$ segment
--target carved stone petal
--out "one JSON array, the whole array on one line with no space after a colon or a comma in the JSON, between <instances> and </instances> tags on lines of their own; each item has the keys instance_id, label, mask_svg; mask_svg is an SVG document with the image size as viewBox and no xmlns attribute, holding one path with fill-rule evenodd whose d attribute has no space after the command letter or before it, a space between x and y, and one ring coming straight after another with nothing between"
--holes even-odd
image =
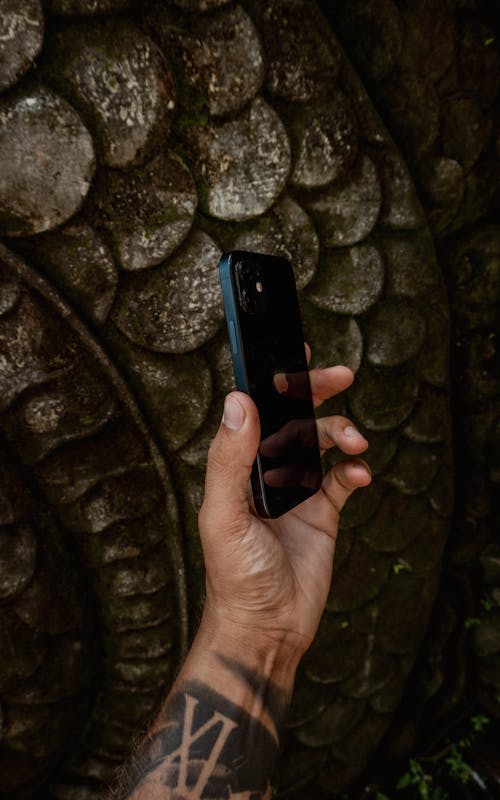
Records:
<instances>
[{"instance_id":1,"label":"carved stone petal","mask_svg":"<svg viewBox=\"0 0 500 800\"><path fill-rule=\"evenodd\" d=\"M401 438L397 454L384 476L384 480L392 485L404 494L410 495L422 493L428 489L434 478L440 466L440 459L438 453L432 451L429 446L409 441Z\"/></svg>"},{"instance_id":2,"label":"carved stone petal","mask_svg":"<svg viewBox=\"0 0 500 800\"><path fill-rule=\"evenodd\" d=\"M388 115L391 128L403 143L404 148L409 152L417 156L429 152L439 133L439 101L436 89L426 75L411 71L402 71L396 70L391 75L380 87L381 96L380 100ZM412 98L411 104L408 103L408 97Z\"/></svg>"},{"instance_id":3,"label":"carved stone petal","mask_svg":"<svg viewBox=\"0 0 500 800\"><path fill-rule=\"evenodd\" d=\"M292 132L292 142L294 154L291 182L303 188L311 188L323 186L345 174L354 160L358 151L357 122L348 98L342 91L338 91L329 98L328 103L305 108L298 106L292 113L289 120Z\"/></svg>"},{"instance_id":4,"label":"carved stone petal","mask_svg":"<svg viewBox=\"0 0 500 800\"><path fill-rule=\"evenodd\" d=\"M206 17L192 17L184 18L184 24L175 31L175 46L180 44L185 70L184 79L190 82L207 98L209 113L214 116L233 114L238 111L252 99L260 88L264 77L264 67L262 47L259 35L252 20L240 5L234 5Z\"/></svg>"},{"instance_id":5,"label":"carved stone petal","mask_svg":"<svg viewBox=\"0 0 500 800\"><path fill-rule=\"evenodd\" d=\"M334 182L309 202L307 206L317 224L325 246L330 247L352 245L366 238L376 224L380 211L382 199L381 187L373 161L367 155L361 155L354 167L344 179Z\"/></svg>"},{"instance_id":6,"label":"carved stone petal","mask_svg":"<svg viewBox=\"0 0 500 800\"><path fill-rule=\"evenodd\" d=\"M323 29L323 20L316 14L313 6L305 0L259 0L252 4L260 24L265 45L267 72L267 87L270 93L287 101L302 102L321 96L334 85L339 73L341 58L340 49L334 40ZM286 36L276 36L276 30L286 25Z\"/></svg>"},{"instance_id":7,"label":"carved stone petal","mask_svg":"<svg viewBox=\"0 0 500 800\"><path fill-rule=\"evenodd\" d=\"M132 341L150 350L171 353L183 353L194 349L214 335L221 323L223 312L218 271L218 263L221 253L214 241L206 234L196 230L171 261L145 273L123 277L112 317L121 331Z\"/></svg>"},{"instance_id":8,"label":"carved stone petal","mask_svg":"<svg viewBox=\"0 0 500 800\"><path fill-rule=\"evenodd\" d=\"M414 229L424 224L424 216L413 182L402 157L395 148L388 148L377 152L375 158L379 171L382 187L382 207L379 221L388 227L399 230Z\"/></svg>"},{"instance_id":9,"label":"carved stone petal","mask_svg":"<svg viewBox=\"0 0 500 800\"><path fill-rule=\"evenodd\" d=\"M358 527L357 532L361 540L377 551L389 553L397 552L411 542L427 533L431 524L429 511L425 497L415 498L409 498L397 491L393 490L386 493L382 499L377 511L369 520ZM400 523L404 517L405 525Z\"/></svg>"},{"instance_id":10,"label":"carved stone petal","mask_svg":"<svg viewBox=\"0 0 500 800\"><path fill-rule=\"evenodd\" d=\"M66 15L76 15L80 16L89 15L104 14L113 12L122 11L130 6L132 0L49 0L50 6L50 11L55 14Z\"/></svg>"},{"instance_id":11,"label":"carved stone petal","mask_svg":"<svg viewBox=\"0 0 500 800\"><path fill-rule=\"evenodd\" d=\"M19 90L0 99L0 150L2 157L0 172L0 231L7 236L31 235L54 227L62 223L79 209L89 189L95 166L93 142L87 129L74 109L49 89L41 87L29 91Z\"/></svg>"},{"instance_id":12,"label":"carved stone petal","mask_svg":"<svg viewBox=\"0 0 500 800\"><path fill-rule=\"evenodd\" d=\"M15 687L23 684L25 680L37 670L44 658L47 646L46 637L36 634L15 615L9 611L2 613L2 625L0 629L0 648L2 667L0 671L0 688L2 692L10 691Z\"/></svg>"},{"instance_id":13,"label":"carved stone petal","mask_svg":"<svg viewBox=\"0 0 500 800\"><path fill-rule=\"evenodd\" d=\"M444 391L427 385L422 385L415 408L408 420L404 430L406 436L416 442L431 444L446 441L448 434L446 422L449 415L449 403L448 398Z\"/></svg>"},{"instance_id":14,"label":"carved stone petal","mask_svg":"<svg viewBox=\"0 0 500 800\"><path fill-rule=\"evenodd\" d=\"M424 341L426 327L425 320L418 306L401 297L390 297L384 302L378 303L376 307L364 321L363 329L366 334L366 353L368 361L376 366L393 367L400 365L408 361L418 353Z\"/></svg>"},{"instance_id":15,"label":"carved stone petal","mask_svg":"<svg viewBox=\"0 0 500 800\"><path fill-rule=\"evenodd\" d=\"M338 364L346 365L356 373L360 366L363 349L363 343L361 331L358 324L354 318L327 313L308 303L303 301L301 307L305 339L312 348L312 365L316 368L321 368Z\"/></svg>"},{"instance_id":16,"label":"carved stone petal","mask_svg":"<svg viewBox=\"0 0 500 800\"><path fill-rule=\"evenodd\" d=\"M95 323L102 324L105 320L114 300L117 283L117 273L111 252L105 241L91 226L81 221L72 221L67 225L52 232L41 235L27 242L23 242L32 258L40 264L41 271L53 279L75 305L79 309Z\"/></svg>"},{"instance_id":17,"label":"carved stone petal","mask_svg":"<svg viewBox=\"0 0 500 800\"><path fill-rule=\"evenodd\" d=\"M42 47L44 28L43 14L40 0L25 0L21 3L16 0L0 0L0 92L4 90L15 83L29 68Z\"/></svg>"},{"instance_id":18,"label":"carved stone petal","mask_svg":"<svg viewBox=\"0 0 500 800\"><path fill-rule=\"evenodd\" d=\"M345 562L334 578L326 608L332 611L350 611L358 607L376 595L387 579L390 567L390 561L386 555L377 551L360 539L356 537Z\"/></svg>"},{"instance_id":19,"label":"carved stone petal","mask_svg":"<svg viewBox=\"0 0 500 800\"><path fill-rule=\"evenodd\" d=\"M339 25L341 32L348 44L349 51L360 68L361 74L366 75L370 81L376 83L388 75L396 63L403 44L403 24L400 12L396 4L390 0L371 0L368 4L362 0L355 0L344 7L341 14L335 16L335 23Z\"/></svg>"},{"instance_id":20,"label":"carved stone petal","mask_svg":"<svg viewBox=\"0 0 500 800\"><path fill-rule=\"evenodd\" d=\"M285 196L267 214L261 217L255 225L239 235L234 242L233 249L248 250L273 255L279 255L289 259L293 265L297 287L300 291L311 280L316 270L319 254L319 242L317 234L308 215L292 198Z\"/></svg>"},{"instance_id":21,"label":"carved stone petal","mask_svg":"<svg viewBox=\"0 0 500 800\"><path fill-rule=\"evenodd\" d=\"M0 598L3 600L22 592L31 579L34 573L36 557L36 542L31 525L17 525L6 527L0 527Z\"/></svg>"},{"instance_id":22,"label":"carved stone petal","mask_svg":"<svg viewBox=\"0 0 500 800\"><path fill-rule=\"evenodd\" d=\"M191 227L197 205L196 188L190 172L178 156L164 151L143 167L125 173L114 170L108 170L99 176L93 199L96 223L110 231L116 253L123 269L130 270L144 269L156 265L169 256L183 242Z\"/></svg>"},{"instance_id":23,"label":"carved stone petal","mask_svg":"<svg viewBox=\"0 0 500 800\"><path fill-rule=\"evenodd\" d=\"M321 308L343 314L361 314L375 303L381 293L384 275L384 266L379 252L374 246L365 244L347 249L341 249L327 252L322 258L317 276L307 292L307 297Z\"/></svg>"},{"instance_id":24,"label":"carved stone petal","mask_svg":"<svg viewBox=\"0 0 500 800\"><path fill-rule=\"evenodd\" d=\"M290 147L286 131L278 115L262 98L258 97L247 110L234 120L193 130L192 137L206 195L203 204L210 215L225 220L245 220L262 214L273 204L284 187L290 167Z\"/></svg>"},{"instance_id":25,"label":"carved stone petal","mask_svg":"<svg viewBox=\"0 0 500 800\"><path fill-rule=\"evenodd\" d=\"M198 351L172 356L161 353L154 353L135 346L115 332L112 336L113 343L123 359L123 368L128 374L131 384L143 399L143 403L150 413L151 419L159 438L168 450L175 450L188 442L205 420L212 398L212 376L203 354Z\"/></svg>"},{"instance_id":26,"label":"carved stone petal","mask_svg":"<svg viewBox=\"0 0 500 800\"><path fill-rule=\"evenodd\" d=\"M87 21L78 25L70 24L62 31L54 34L49 45L50 60L46 66L47 74L52 82L81 110L96 138L101 161L110 166L124 168L146 159L152 150L168 133L175 102L174 82L162 53L153 42L128 21L120 18L111 20Z\"/></svg>"},{"instance_id":27,"label":"carved stone petal","mask_svg":"<svg viewBox=\"0 0 500 800\"><path fill-rule=\"evenodd\" d=\"M307 746L316 748L330 744L343 738L348 732L354 728L359 721L363 713L365 704L363 701L345 697L339 693L330 705L318 714L314 720L296 729L294 733L298 740Z\"/></svg>"},{"instance_id":28,"label":"carved stone petal","mask_svg":"<svg viewBox=\"0 0 500 800\"><path fill-rule=\"evenodd\" d=\"M349 392L349 404L355 416L368 430L381 431L389 430L396 427L408 417L414 407L418 391L418 383L414 368L401 367L397 370L381 369L375 370L365 366L359 370L356 381ZM389 375L391 383L388 390L388 381Z\"/></svg>"},{"instance_id":29,"label":"carved stone petal","mask_svg":"<svg viewBox=\"0 0 500 800\"><path fill-rule=\"evenodd\" d=\"M435 296L442 296L442 285L436 263L434 248L431 240L427 237L407 234L403 235L399 233L381 237L379 244L386 265L387 287L387 294L412 298L420 297L428 298L430 291Z\"/></svg>"}]
</instances>

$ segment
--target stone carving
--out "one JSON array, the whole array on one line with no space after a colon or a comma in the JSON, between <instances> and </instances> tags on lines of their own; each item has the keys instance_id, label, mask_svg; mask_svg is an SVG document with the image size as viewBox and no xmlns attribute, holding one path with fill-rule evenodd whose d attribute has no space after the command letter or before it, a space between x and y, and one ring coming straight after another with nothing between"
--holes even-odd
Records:
<instances>
[{"instance_id":1,"label":"stone carving","mask_svg":"<svg viewBox=\"0 0 500 800\"><path fill-rule=\"evenodd\" d=\"M329 410L350 413L370 441L368 457L376 480L370 490L346 506L335 564L335 579L318 637L300 670L282 764L280 791L325 798L348 789L376 749L402 696L427 626L450 516L449 425L447 395L446 299L422 210L405 165L324 18L304 0L251 1L243 7L214 0L178 0L173 4L145 3L142 17L118 0L54 0L46 6L50 32L40 60L41 86L29 72L12 94L0 99L0 116L14 97L46 97L48 133L39 144L79 190L78 200L30 188L12 226L7 199L19 196L12 172L1 173L0 219L7 246L2 251L0 294L0 427L15 457L29 476L62 540L55 546L44 525L16 516L5 524L5 558L20 560L8 578L0 565L9 631L17 631L23 666L0 692L7 738L0 750L7 763L13 752L39 742L27 780L46 777L51 795L62 800L92 798L109 782L136 732L145 724L180 659L203 598L203 567L195 519L201 502L206 451L220 420L222 399L232 382L217 275L219 254L229 247L253 247L293 257L300 289L306 334L316 367L339 359L357 371L357 381L347 397L329 404ZM59 594L49 586L54 552L65 552L65 540L78 559L71 567L89 595L89 608L74 593L67 619L58 617ZM401 27L389 1L377 3L391 21L387 52L374 53L378 75L389 76L401 50ZM49 751L39 734L28 734L25 708L30 699L40 705L39 728L45 723L44 695L59 704ZM50 759L71 735L75 744L70 758L49 776ZM58 109L64 109L82 142L76 161ZM418 142L434 139L434 121L416 126ZM11 790L28 795L32 789L11 769ZM16 131L5 120L1 135L14 153ZM46 608L53 630L42 631L38 608ZM45 547L47 566L38 571L35 548ZM229 35L246 47L226 48ZM57 669L71 664L63 681Z\"/></svg>"}]
</instances>

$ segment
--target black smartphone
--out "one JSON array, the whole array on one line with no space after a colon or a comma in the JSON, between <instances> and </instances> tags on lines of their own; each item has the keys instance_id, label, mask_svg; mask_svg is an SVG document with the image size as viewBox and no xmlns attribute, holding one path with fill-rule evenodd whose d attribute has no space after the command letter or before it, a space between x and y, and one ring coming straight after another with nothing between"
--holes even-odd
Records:
<instances>
[{"instance_id":1,"label":"black smartphone","mask_svg":"<svg viewBox=\"0 0 500 800\"><path fill-rule=\"evenodd\" d=\"M261 422L261 441L252 472L251 481L256 511L261 517L276 518L298 505L319 490L322 480L322 470L304 341L293 269L289 261L284 258L243 251L233 251L222 256L219 268L232 359L237 389L250 395L256 404Z\"/></svg>"}]
</instances>

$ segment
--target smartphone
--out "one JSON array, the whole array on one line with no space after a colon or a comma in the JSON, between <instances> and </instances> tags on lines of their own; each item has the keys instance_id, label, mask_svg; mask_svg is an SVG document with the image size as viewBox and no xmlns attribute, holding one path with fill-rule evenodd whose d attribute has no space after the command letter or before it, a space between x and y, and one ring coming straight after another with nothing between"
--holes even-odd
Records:
<instances>
[{"instance_id":1,"label":"smartphone","mask_svg":"<svg viewBox=\"0 0 500 800\"><path fill-rule=\"evenodd\" d=\"M234 251L223 255L219 264L220 277L232 359L237 389L250 395L256 404L261 422L261 439L258 453L252 469L251 482L256 512L263 518L277 518L319 491L322 480L322 469L313 404L295 281L291 263L284 258L243 251Z\"/></svg>"}]
</instances>

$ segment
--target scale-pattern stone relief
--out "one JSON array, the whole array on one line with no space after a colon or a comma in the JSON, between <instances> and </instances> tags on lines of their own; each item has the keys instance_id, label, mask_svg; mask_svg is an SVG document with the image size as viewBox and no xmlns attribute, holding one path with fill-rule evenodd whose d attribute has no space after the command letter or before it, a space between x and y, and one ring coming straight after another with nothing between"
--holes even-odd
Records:
<instances>
[{"instance_id":1,"label":"scale-pattern stone relief","mask_svg":"<svg viewBox=\"0 0 500 800\"><path fill-rule=\"evenodd\" d=\"M408 705L406 721L394 730L392 746L397 750L397 737L406 741L409 752L418 738L418 721L421 717L427 751L431 747L436 720L451 719L464 706L482 709L490 719L500 720L499 692L500 625L498 615L498 483L499 479L498 416L500 385L498 378L498 299L500 295L498 208L500 185L498 114L500 63L494 6L484 1L437 3L427 1L383 0L367 3L354 0L320 3L355 63L370 95L405 155L426 210L450 297L453 412L456 440L454 446L457 469L457 498L447 557L447 574L436 605L433 628L426 645L428 656L415 680L420 703ZM488 775L485 759L472 752L468 758L476 769ZM401 254L399 275L411 267L413 261L408 251ZM495 743L495 727L490 725L489 740Z\"/></svg>"},{"instance_id":2,"label":"scale-pattern stone relief","mask_svg":"<svg viewBox=\"0 0 500 800\"><path fill-rule=\"evenodd\" d=\"M427 223L403 158L389 136L343 51L314 5L304 0L256 0L241 5L220 0L151 1L140 5L109 0L52 0L41 24L46 39L40 54L28 34L19 33L22 68L13 65L12 90L0 96L0 138L11 157L1 178L0 423L12 460L28 478L82 586L81 620L72 625L81 651L91 651L91 676L76 665L68 689L56 698L62 709L50 752L29 750L37 736L17 722L15 695L33 686L45 714L45 631L24 609L42 569L34 548L52 541L41 522L6 521L7 558L20 562L0 610L26 625L14 656L26 665L0 695L6 736L0 744L0 764L10 782L10 797L98 798L125 755L132 739L145 726L192 634L203 602L203 564L196 530L207 450L220 419L223 395L233 386L217 273L220 254L242 246L293 258L313 365L349 364L358 375L352 390L324 410L349 413L369 440L373 486L350 500L342 516L334 584L315 644L300 667L281 767L280 793L329 798L347 789L376 750L402 699L435 599L452 506L447 347L449 324L446 296ZM49 580L38 591L49 609L58 604ZM61 698L77 695L80 712L70 714ZM25 158L28 140L36 136L38 158ZM30 753L30 774L15 766Z\"/></svg>"}]
</instances>

